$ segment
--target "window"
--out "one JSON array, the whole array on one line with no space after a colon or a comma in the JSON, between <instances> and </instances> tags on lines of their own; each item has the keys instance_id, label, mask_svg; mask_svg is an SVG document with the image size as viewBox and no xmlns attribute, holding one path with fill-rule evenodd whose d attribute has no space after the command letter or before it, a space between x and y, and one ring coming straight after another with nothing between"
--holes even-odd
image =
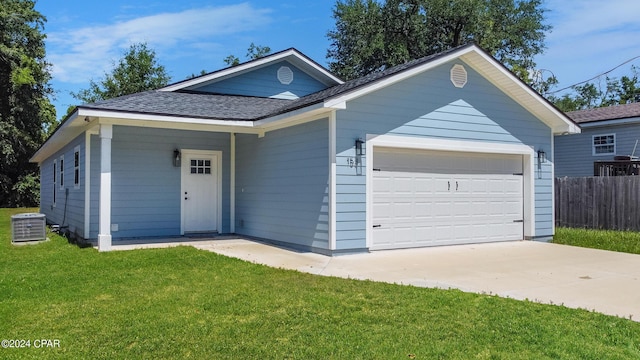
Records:
<instances>
[{"instance_id":1,"label":"window","mask_svg":"<svg viewBox=\"0 0 640 360\"><path fill-rule=\"evenodd\" d=\"M193 174L204 174L208 175L211 174L211 160L191 160L190 163L190 173Z\"/></svg>"},{"instance_id":2,"label":"window","mask_svg":"<svg viewBox=\"0 0 640 360\"><path fill-rule=\"evenodd\" d=\"M59 177L60 189L63 190L64 188L64 155L60 157L59 172Z\"/></svg>"},{"instance_id":3,"label":"window","mask_svg":"<svg viewBox=\"0 0 640 360\"><path fill-rule=\"evenodd\" d=\"M592 155L596 156L601 155L607 155L616 154L615 134L608 134L604 135L593 135L592 140L593 146Z\"/></svg>"},{"instance_id":4,"label":"window","mask_svg":"<svg viewBox=\"0 0 640 360\"><path fill-rule=\"evenodd\" d=\"M80 148L79 146L74 149L74 188L79 190L80 186Z\"/></svg>"},{"instance_id":5,"label":"window","mask_svg":"<svg viewBox=\"0 0 640 360\"><path fill-rule=\"evenodd\" d=\"M53 162L53 206L57 205L56 204L56 196L57 190L56 185L57 175L56 177L57 171L57 162L55 159Z\"/></svg>"}]
</instances>

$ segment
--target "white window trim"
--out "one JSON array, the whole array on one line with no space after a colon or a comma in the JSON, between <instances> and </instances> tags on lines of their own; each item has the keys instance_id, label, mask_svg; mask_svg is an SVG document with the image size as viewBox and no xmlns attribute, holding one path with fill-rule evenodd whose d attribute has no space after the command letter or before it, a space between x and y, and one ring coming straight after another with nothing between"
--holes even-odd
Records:
<instances>
[{"instance_id":1,"label":"white window trim","mask_svg":"<svg viewBox=\"0 0 640 360\"><path fill-rule=\"evenodd\" d=\"M58 169L57 159L54 159L53 162L53 189L53 194L52 203L53 207L56 207L57 193L57 181L58 177L57 173Z\"/></svg>"},{"instance_id":2,"label":"white window trim","mask_svg":"<svg viewBox=\"0 0 640 360\"><path fill-rule=\"evenodd\" d=\"M59 174L59 184L60 184L59 188L60 190L64 190L64 167L65 163L64 159L64 155L61 155L60 157Z\"/></svg>"},{"instance_id":3,"label":"white window trim","mask_svg":"<svg viewBox=\"0 0 640 360\"><path fill-rule=\"evenodd\" d=\"M616 134L614 133L610 133L608 134L600 134L592 135L592 139L591 143L592 147L592 156L608 156L617 154ZM596 145L594 144L595 138L596 137L607 137L612 135L613 139L613 152L603 153L596 153ZM599 145L602 146L609 146L607 145Z\"/></svg>"},{"instance_id":4,"label":"white window trim","mask_svg":"<svg viewBox=\"0 0 640 360\"><path fill-rule=\"evenodd\" d=\"M74 189L80 189L80 160L81 162L80 146L76 146L74 149L74 175L73 173L74 179ZM76 166L75 157L77 153L78 159L77 164ZM76 179L76 171L77 173L77 182Z\"/></svg>"}]
</instances>

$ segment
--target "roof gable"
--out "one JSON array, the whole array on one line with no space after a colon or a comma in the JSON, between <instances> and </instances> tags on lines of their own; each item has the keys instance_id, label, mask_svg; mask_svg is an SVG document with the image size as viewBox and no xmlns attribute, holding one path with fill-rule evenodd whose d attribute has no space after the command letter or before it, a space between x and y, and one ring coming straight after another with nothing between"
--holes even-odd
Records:
<instances>
[{"instance_id":1,"label":"roof gable","mask_svg":"<svg viewBox=\"0 0 640 360\"><path fill-rule=\"evenodd\" d=\"M287 60L281 60L252 70L247 72L228 77L218 78L186 88L185 90L214 94L224 94L263 97L282 99L297 99L316 92L326 89L327 85L309 75Z\"/></svg>"},{"instance_id":2,"label":"roof gable","mask_svg":"<svg viewBox=\"0 0 640 360\"><path fill-rule=\"evenodd\" d=\"M200 89L205 89L217 83L231 79L235 77L244 76L249 73L259 71L264 68L271 67L278 63L287 62L281 66L289 65L295 68L298 72L322 85L326 88L343 83L343 81L331 73L326 69L297 50L293 48L279 52L235 66L223 69L191 79L186 80L163 87L158 91L171 91L188 90L192 91ZM279 74L274 74L277 80ZM284 74L285 82L287 74ZM245 94L233 94L236 95L247 95Z\"/></svg>"},{"instance_id":3,"label":"roof gable","mask_svg":"<svg viewBox=\"0 0 640 360\"><path fill-rule=\"evenodd\" d=\"M276 115L282 114L314 104L323 103L325 107L342 109L346 107L346 102L429 70L455 59L459 59L471 67L482 76L551 128L554 134L571 133L579 133L580 129L578 125L529 86L523 82L499 62L475 44L469 44L411 61L388 69L361 77L310 95L295 101L279 110Z\"/></svg>"},{"instance_id":4,"label":"roof gable","mask_svg":"<svg viewBox=\"0 0 640 360\"><path fill-rule=\"evenodd\" d=\"M344 82L332 75L325 69L293 48L236 66L174 84L158 90L129 95L92 104L81 105L70 114L30 160L38 162L77 135L97 119L116 119L123 122L157 126L171 124L179 128L189 126L218 131L245 130L257 133L283 126L313 116L325 115L336 109L345 109L347 102L414 76L456 59L462 61L549 127L554 134L579 133L580 127L563 113L518 78L490 55L474 44L469 44L440 53L422 58L350 81ZM189 92L190 88L199 88L284 62L291 64L326 86L326 88L294 100L263 97Z\"/></svg>"}]
</instances>

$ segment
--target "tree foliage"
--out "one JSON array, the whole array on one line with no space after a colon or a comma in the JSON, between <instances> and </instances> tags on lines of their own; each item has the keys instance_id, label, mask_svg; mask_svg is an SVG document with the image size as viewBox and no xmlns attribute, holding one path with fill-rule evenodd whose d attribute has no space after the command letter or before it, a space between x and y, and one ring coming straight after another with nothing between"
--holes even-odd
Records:
<instances>
[{"instance_id":1,"label":"tree foliage","mask_svg":"<svg viewBox=\"0 0 640 360\"><path fill-rule=\"evenodd\" d=\"M44 30L45 17L35 10L35 1L23 0L0 0L0 207L35 206L39 201L38 167L34 164L29 164L29 159L43 142L45 130L55 122L55 110L48 97L53 95L49 82L51 78L50 65L45 60Z\"/></svg>"},{"instance_id":2,"label":"tree foliage","mask_svg":"<svg viewBox=\"0 0 640 360\"><path fill-rule=\"evenodd\" d=\"M334 9L335 28L327 33L331 43L327 54L332 72L345 79L355 78L418 58L437 53L472 41L489 52L517 75L529 83L530 77L529 70L535 67L534 56L543 52L545 35L551 26L544 24L544 15L546 10L541 7L542 0L388 0L384 1L366 0L338 0Z\"/></svg>"},{"instance_id":3,"label":"tree foliage","mask_svg":"<svg viewBox=\"0 0 640 360\"><path fill-rule=\"evenodd\" d=\"M148 47L147 43L137 43L130 46L123 56L114 67L111 73L105 73L105 78L97 82L93 80L90 81L88 89L84 89L71 95L85 103L90 103L144 91L156 89L167 85L170 79L164 67L158 63L155 51Z\"/></svg>"},{"instance_id":4,"label":"tree foliage","mask_svg":"<svg viewBox=\"0 0 640 360\"><path fill-rule=\"evenodd\" d=\"M631 66L631 75L626 75L619 78L614 78L604 77L604 79L573 86L571 88L572 92L561 96L549 95L548 99L556 105L560 109L566 112L601 107L623 104L634 102L640 102L640 70L635 66Z\"/></svg>"},{"instance_id":5,"label":"tree foliage","mask_svg":"<svg viewBox=\"0 0 640 360\"><path fill-rule=\"evenodd\" d=\"M256 45L252 42L248 48L245 57L248 60L252 60L260 58L265 56L271 53L271 50L269 46L262 46ZM233 55L228 55L223 61L229 66L236 66L240 64L241 60L237 56Z\"/></svg>"}]
</instances>

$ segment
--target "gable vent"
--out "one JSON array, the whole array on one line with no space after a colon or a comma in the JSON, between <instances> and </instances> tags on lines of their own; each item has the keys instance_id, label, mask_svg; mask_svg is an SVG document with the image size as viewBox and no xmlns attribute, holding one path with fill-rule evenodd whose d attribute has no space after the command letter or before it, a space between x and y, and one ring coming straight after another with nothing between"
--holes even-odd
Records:
<instances>
[{"instance_id":1,"label":"gable vent","mask_svg":"<svg viewBox=\"0 0 640 360\"><path fill-rule=\"evenodd\" d=\"M281 84L283 84L288 85L292 83L293 79L293 72L290 68L286 66L283 66L278 69L277 73L277 77Z\"/></svg>"},{"instance_id":2,"label":"gable vent","mask_svg":"<svg viewBox=\"0 0 640 360\"><path fill-rule=\"evenodd\" d=\"M457 64L452 67L450 73L451 78L450 76L451 81L455 87L460 88L464 87L466 85L467 81L467 74L466 70L463 65Z\"/></svg>"}]
</instances>

